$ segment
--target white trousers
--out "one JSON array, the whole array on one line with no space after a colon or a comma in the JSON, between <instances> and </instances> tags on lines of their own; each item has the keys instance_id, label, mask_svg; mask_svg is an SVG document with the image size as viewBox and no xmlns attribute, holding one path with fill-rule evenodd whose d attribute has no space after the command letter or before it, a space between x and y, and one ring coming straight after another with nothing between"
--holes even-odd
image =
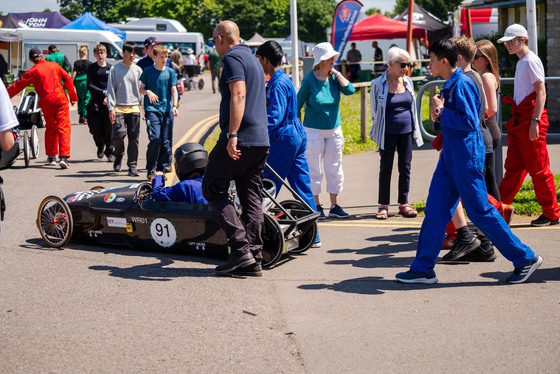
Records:
<instances>
[{"instance_id":1,"label":"white trousers","mask_svg":"<svg viewBox=\"0 0 560 374\"><path fill-rule=\"evenodd\" d=\"M321 192L321 184L324 173L327 184L327 192L333 194L338 194L342 191L344 178L342 166L342 153L344 146L344 137L342 131L341 126L337 126L336 128L328 130L323 130L311 128L305 128L307 135L307 147L306 154L309 167L311 183L311 189L314 195L319 195Z\"/></svg>"}]
</instances>

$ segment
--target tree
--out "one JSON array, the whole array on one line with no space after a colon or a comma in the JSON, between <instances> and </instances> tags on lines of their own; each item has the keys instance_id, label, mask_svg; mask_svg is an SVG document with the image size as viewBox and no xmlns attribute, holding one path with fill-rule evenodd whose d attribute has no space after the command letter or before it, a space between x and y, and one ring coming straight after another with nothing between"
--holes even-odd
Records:
<instances>
[{"instance_id":1,"label":"tree","mask_svg":"<svg viewBox=\"0 0 560 374\"><path fill-rule=\"evenodd\" d=\"M333 20L336 3L334 0L299 0L297 5L298 19L298 35L300 39L309 42L323 42L327 41L326 28L333 25Z\"/></svg>"},{"instance_id":2,"label":"tree","mask_svg":"<svg viewBox=\"0 0 560 374\"><path fill-rule=\"evenodd\" d=\"M373 7L374 8L367 9L365 12L367 16L370 16L376 13L384 15L386 17L393 18L394 16L393 12L388 11L382 12L381 9L380 9Z\"/></svg>"},{"instance_id":3,"label":"tree","mask_svg":"<svg viewBox=\"0 0 560 374\"><path fill-rule=\"evenodd\" d=\"M447 20L448 16L448 12L453 11L463 0L451 0L447 1L443 0L417 0L416 3L426 10L434 15L443 21ZM399 14L403 11L408 8L408 0L397 0L394 11L395 14Z\"/></svg>"}]
</instances>

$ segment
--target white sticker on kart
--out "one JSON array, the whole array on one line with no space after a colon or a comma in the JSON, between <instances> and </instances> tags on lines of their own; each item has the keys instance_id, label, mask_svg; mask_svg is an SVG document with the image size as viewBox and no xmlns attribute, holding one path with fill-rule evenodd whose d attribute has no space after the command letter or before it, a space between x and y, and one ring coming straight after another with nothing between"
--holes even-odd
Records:
<instances>
[{"instance_id":1,"label":"white sticker on kart","mask_svg":"<svg viewBox=\"0 0 560 374\"><path fill-rule=\"evenodd\" d=\"M107 218L107 224L109 227L113 227L126 228L126 218L108 217Z\"/></svg>"},{"instance_id":2,"label":"white sticker on kart","mask_svg":"<svg viewBox=\"0 0 560 374\"><path fill-rule=\"evenodd\" d=\"M169 220L162 218L157 218L151 223L150 230L152 237L157 244L163 247L171 247L175 242L177 237L175 229L173 225Z\"/></svg>"}]
</instances>

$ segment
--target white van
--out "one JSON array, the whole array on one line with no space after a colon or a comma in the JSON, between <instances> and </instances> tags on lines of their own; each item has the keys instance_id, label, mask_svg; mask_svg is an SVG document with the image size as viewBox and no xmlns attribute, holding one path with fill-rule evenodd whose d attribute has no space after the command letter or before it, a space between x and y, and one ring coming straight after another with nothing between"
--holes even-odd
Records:
<instances>
[{"instance_id":1,"label":"white van","mask_svg":"<svg viewBox=\"0 0 560 374\"><path fill-rule=\"evenodd\" d=\"M204 43L203 34L196 32L168 32L146 31L126 31L126 40L134 42L138 45L140 52L144 46L144 40L150 37L156 37L169 51L173 50L175 45L179 45L180 50L184 55L187 48L192 48L198 61L201 61L201 56L204 56Z\"/></svg>"},{"instance_id":2,"label":"white van","mask_svg":"<svg viewBox=\"0 0 560 374\"><path fill-rule=\"evenodd\" d=\"M157 17L147 17L143 18L127 18L128 22L124 23L113 23L109 25L115 27L124 31L145 31L168 32L187 32L187 29L179 22L173 19L168 19Z\"/></svg>"},{"instance_id":3,"label":"white van","mask_svg":"<svg viewBox=\"0 0 560 374\"><path fill-rule=\"evenodd\" d=\"M78 53L81 47L87 47L89 52L88 57L90 61L95 62L95 58L92 53L96 44L103 44L107 49L107 62L114 64L122 60L122 49L123 41L111 31L59 29L48 29L18 28L13 31L19 34L22 46L22 61L19 70L28 70L32 65L28 58L29 52L31 48L38 48L46 56L49 54L48 49L48 45L56 45L60 52L67 57L71 66L79 57Z\"/></svg>"}]
</instances>

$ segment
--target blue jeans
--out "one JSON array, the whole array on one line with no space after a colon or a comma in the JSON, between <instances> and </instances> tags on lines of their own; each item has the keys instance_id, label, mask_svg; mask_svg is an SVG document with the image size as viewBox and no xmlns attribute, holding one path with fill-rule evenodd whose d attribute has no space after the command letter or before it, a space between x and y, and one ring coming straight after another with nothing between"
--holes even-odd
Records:
<instances>
[{"instance_id":1,"label":"blue jeans","mask_svg":"<svg viewBox=\"0 0 560 374\"><path fill-rule=\"evenodd\" d=\"M146 169L149 171L154 170L162 171L164 166L171 164L172 150L173 116L171 113L154 112L145 112L149 142L146 155Z\"/></svg>"}]
</instances>

